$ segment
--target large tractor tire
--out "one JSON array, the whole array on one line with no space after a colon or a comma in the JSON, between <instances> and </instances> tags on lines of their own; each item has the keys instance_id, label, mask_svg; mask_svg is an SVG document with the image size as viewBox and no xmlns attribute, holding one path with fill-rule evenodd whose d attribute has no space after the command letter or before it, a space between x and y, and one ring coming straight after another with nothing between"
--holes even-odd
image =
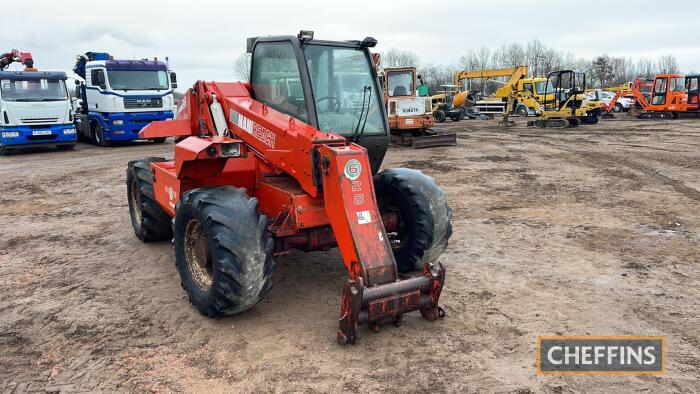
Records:
<instances>
[{"instance_id":1,"label":"large tractor tire","mask_svg":"<svg viewBox=\"0 0 700 394\"><path fill-rule=\"evenodd\" d=\"M132 226L137 237L144 242L154 242L172 240L172 228L170 216L159 206L155 199L153 184L154 182L153 174L150 168L150 163L166 161L162 158L149 158L142 160L132 161L128 163L127 174L127 189L129 206Z\"/></svg>"},{"instance_id":2,"label":"large tractor tire","mask_svg":"<svg viewBox=\"0 0 700 394\"><path fill-rule=\"evenodd\" d=\"M451 219L451 210L447 204L445 192L436 185L433 179L416 170L403 168L386 170L374 176L374 184L380 213L395 212L399 218L398 231L388 234L399 272L407 272L423 269L425 264L434 262L445 250L452 232Z\"/></svg>"},{"instance_id":3,"label":"large tractor tire","mask_svg":"<svg viewBox=\"0 0 700 394\"><path fill-rule=\"evenodd\" d=\"M253 307L268 294L272 286L271 277L275 268L273 253L274 242L267 232L267 217L259 213L257 198L249 198L243 189L238 189L231 186L218 186L195 189L184 194L178 204L174 227L174 240L176 251L176 264L184 287L192 304L205 316L214 317L235 314Z\"/></svg>"}]
</instances>

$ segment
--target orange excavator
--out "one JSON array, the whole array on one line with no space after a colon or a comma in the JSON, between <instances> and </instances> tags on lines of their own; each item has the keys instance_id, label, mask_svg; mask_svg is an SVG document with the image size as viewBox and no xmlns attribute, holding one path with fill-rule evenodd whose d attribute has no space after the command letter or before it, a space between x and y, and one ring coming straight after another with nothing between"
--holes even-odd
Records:
<instances>
[{"instance_id":1,"label":"orange excavator","mask_svg":"<svg viewBox=\"0 0 700 394\"><path fill-rule=\"evenodd\" d=\"M348 273L342 295L337 343L356 343L362 323L375 333L384 322L400 325L403 315L417 310L430 321L446 315L438 303L445 278L445 269L437 260L446 247L452 231L445 193L428 177L415 170L398 168L378 171L389 143L389 128L380 88L369 50L377 41L369 37L359 41L316 41L311 31L302 31L296 36L249 38L247 51L252 54L250 81L231 83L197 81L180 102L176 120L152 122L139 133L142 138L176 137L174 159L149 158L128 163L127 188L132 223L136 236L145 242L173 240L177 269L191 303L205 316L214 317L235 314L251 308L269 293L275 268L274 258L294 249L313 251L338 247Z\"/></svg>"},{"instance_id":2,"label":"orange excavator","mask_svg":"<svg viewBox=\"0 0 700 394\"><path fill-rule=\"evenodd\" d=\"M5 70L11 63L17 62L23 64L25 67L24 71L38 71L34 66L34 61L31 53L17 49L13 49L12 51L0 55L0 70Z\"/></svg>"},{"instance_id":3,"label":"orange excavator","mask_svg":"<svg viewBox=\"0 0 700 394\"><path fill-rule=\"evenodd\" d=\"M676 119L684 117L700 117L700 75L662 74L657 74L654 79L648 100L644 90L644 83L636 79L631 91L618 91L606 108L606 113L613 109L619 97L635 97L636 105L643 110L637 117L641 119Z\"/></svg>"}]
</instances>

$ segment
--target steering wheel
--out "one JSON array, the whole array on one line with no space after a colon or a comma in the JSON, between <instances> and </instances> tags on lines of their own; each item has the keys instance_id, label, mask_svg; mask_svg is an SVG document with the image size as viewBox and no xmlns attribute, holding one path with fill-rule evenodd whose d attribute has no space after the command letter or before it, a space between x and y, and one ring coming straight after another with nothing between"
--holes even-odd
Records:
<instances>
[{"instance_id":1,"label":"steering wheel","mask_svg":"<svg viewBox=\"0 0 700 394\"><path fill-rule=\"evenodd\" d=\"M340 108L341 104L341 102L337 97L331 96L324 96L326 97L319 98L316 102L317 106L320 102L324 101L329 100L333 101L332 105L334 106L333 110L334 112L338 112Z\"/></svg>"}]
</instances>

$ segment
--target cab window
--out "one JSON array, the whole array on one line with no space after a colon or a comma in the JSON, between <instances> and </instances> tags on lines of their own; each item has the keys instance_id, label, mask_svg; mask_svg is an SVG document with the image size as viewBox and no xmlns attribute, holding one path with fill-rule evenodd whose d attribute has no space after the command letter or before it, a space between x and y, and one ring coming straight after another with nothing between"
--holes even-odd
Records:
<instances>
[{"instance_id":1,"label":"cab window","mask_svg":"<svg viewBox=\"0 0 700 394\"><path fill-rule=\"evenodd\" d=\"M532 83L524 83L523 86L523 90L525 91L529 91L529 92L534 94L534 90L533 85Z\"/></svg>"},{"instance_id":2,"label":"cab window","mask_svg":"<svg viewBox=\"0 0 700 394\"><path fill-rule=\"evenodd\" d=\"M294 117L308 124L308 117L305 100L301 86L301 79L296 57L291 43L283 42L281 43L261 43L256 45L253 56L251 81L253 97L258 101L262 102L281 112Z\"/></svg>"}]
</instances>

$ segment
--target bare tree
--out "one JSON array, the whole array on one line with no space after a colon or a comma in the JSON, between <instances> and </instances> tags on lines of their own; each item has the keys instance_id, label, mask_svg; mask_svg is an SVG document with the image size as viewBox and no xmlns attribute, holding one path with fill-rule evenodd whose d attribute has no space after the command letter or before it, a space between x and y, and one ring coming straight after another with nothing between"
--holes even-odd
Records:
<instances>
[{"instance_id":1,"label":"bare tree","mask_svg":"<svg viewBox=\"0 0 700 394\"><path fill-rule=\"evenodd\" d=\"M442 90L441 85L451 84L453 80L453 76L458 66L448 65L440 65L428 64L422 66L418 69L418 73L422 76L423 81L428 85L430 92L434 94Z\"/></svg>"},{"instance_id":2,"label":"bare tree","mask_svg":"<svg viewBox=\"0 0 700 394\"><path fill-rule=\"evenodd\" d=\"M614 76L612 67L611 60L608 55L603 55L598 57L592 61L592 79L595 86L602 89L603 87L607 86L609 82L611 82Z\"/></svg>"},{"instance_id":3,"label":"bare tree","mask_svg":"<svg viewBox=\"0 0 700 394\"><path fill-rule=\"evenodd\" d=\"M238 78L243 81L250 81L250 71L251 55L248 53L244 53L239 56L234 62L233 68L234 76Z\"/></svg>"},{"instance_id":4,"label":"bare tree","mask_svg":"<svg viewBox=\"0 0 700 394\"><path fill-rule=\"evenodd\" d=\"M668 73L679 73L679 68L677 60L675 56L671 55L663 55L659 60L658 66L661 72Z\"/></svg>"},{"instance_id":5,"label":"bare tree","mask_svg":"<svg viewBox=\"0 0 700 394\"><path fill-rule=\"evenodd\" d=\"M494 51L492 61L495 67L504 68L511 68L526 64L526 53L524 48L519 43L514 43L507 45L502 45L501 47Z\"/></svg>"},{"instance_id":6,"label":"bare tree","mask_svg":"<svg viewBox=\"0 0 700 394\"><path fill-rule=\"evenodd\" d=\"M419 66L420 62L418 55L414 52L406 50L401 50L396 48L392 48L384 52L380 52L381 58L381 65L384 67L415 67Z\"/></svg>"}]
</instances>

